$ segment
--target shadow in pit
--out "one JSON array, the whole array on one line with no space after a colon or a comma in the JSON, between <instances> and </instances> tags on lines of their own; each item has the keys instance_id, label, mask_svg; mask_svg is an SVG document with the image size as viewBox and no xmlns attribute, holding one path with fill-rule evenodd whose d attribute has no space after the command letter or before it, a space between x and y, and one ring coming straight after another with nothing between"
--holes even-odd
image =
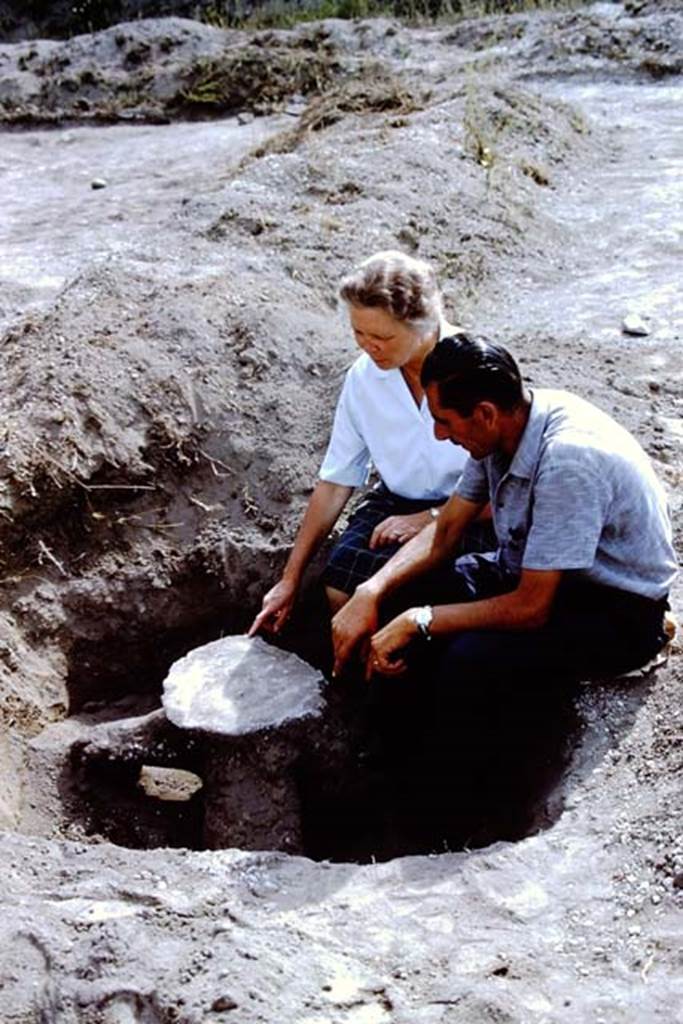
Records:
<instances>
[{"instance_id":1,"label":"shadow in pit","mask_svg":"<svg viewBox=\"0 0 683 1024\"><path fill-rule=\"evenodd\" d=\"M571 759L577 723L570 704L565 715L545 723L536 717L534 743L520 734L523 752L512 764L499 756L490 760L487 773L464 775L426 757L416 735L391 749L369 725L366 684L348 682L326 689L328 708L319 730L304 720L297 724L296 739L271 730L229 742L174 728L160 710L139 718L112 722L73 744L62 778L62 795L71 820L83 831L125 847L147 849L162 846L201 849L231 848L277 850L323 860L360 863L483 846L498 840L517 840L551 825L561 811L561 802L552 799ZM161 800L140 789L140 769L152 766L195 772L205 786L188 801ZM480 747L490 751L501 739L491 734Z\"/></svg>"},{"instance_id":2,"label":"shadow in pit","mask_svg":"<svg viewBox=\"0 0 683 1024\"><path fill-rule=\"evenodd\" d=\"M159 710L134 719L136 699L149 707L172 661L193 647L217 638L232 619L243 631L248 615L225 607L213 620L203 616L194 624L125 645L113 640L100 646L101 665L93 662L94 650L89 651L88 678L107 679L109 695L127 691L129 703L122 708L100 700L96 725L88 725L72 749L63 773L62 792L70 819L83 831L131 848L157 847L275 849L338 862L380 862L400 856L482 847L498 840L518 840L553 825L561 813L563 788L585 720L578 712L575 692L565 689L541 700L538 693L486 694L477 709L478 723L455 706L451 720L439 722L441 746L435 744L425 679L407 693L396 679L371 682L348 678L323 685L327 708L319 724L303 719L289 738L269 729L219 750L208 736L174 728ZM320 594L310 593L278 643L320 666L328 658L327 639L329 627ZM161 800L140 789L140 768L153 765L195 772L205 787L186 801ZM227 757L240 773L239 794L224 767ZM637 708L635 701L620 727L626 729ZM151 685L147 694L134 690L141 679ZM230 807L220 801L231 786ZM249 777L248 765L256 765L258 778ZM92 714L75 717L94 722ZM285 814L293 827L282 826Z\"/></svg>"},{"instance_id":3,"label":"shadow in pit","mask_svg":"<svg viewBox=\"0 0 683 1024\"><path fill-rule=\"evenodd\" d=\"M235 599L215 581L198 577L191 585L185 581L166 591L129 597L125 608L116 611L91 608L79 610L79 628L82 635L74 641L70 652L67 685L70 714L101 709L133 694L145 696L161 694L163 682L172 664L193 648L221 637L243 631L249 619L244 609L236 606Z\"/></svg>"},{"instance_id":4,"label":"shadow in pit","mask_svg":"<svg viewBox=\"0 0 683 1024\"><path fill-rule=\"evenodd\" d=\"M130 717L120 717L126 706L131 713L130 702L121 702L111 708L112 716L108 721L105 713L100 713L93 724L93 716L81 716L82 738L73 743L61 773L59 788L63 807L72 824L87 835L100 836L119 846L138 849L169 847L202 849L203 802L201 788L194 792L187 792L187 773L196 773L202 762L192 737L173 726L160 708ZM141 783L142 772L162 767L164 783L151 794ZM179 777L186 785L179 785Z\"/></svg>"},{"instance_id":5,"label":"shadow in pit","mask_svg":"<svg viewBox=\"0 0 683 1024\"><path fill-rule=\"evenodd\" d=\"M500 840L517 841L551 826L562 813L561 787L581 732L581 723L572 694L566 691L551 703L533 708L522 700L513 714L494 706L487 709L476 726L469 717L468 732L453 721L429 722L429 707L416 707L414 701L377 699L382 681L351 683L356 721L348 730L355 748L355 757L348 758L349 770L341 779L320 765L307 764L300 781L306 851L311 858L341 861L383 861L400 856L464 850L486 846ZM344 704L349 695L337 698ZM386 686L397 686L394 678Z\"/></svg>"}]
</instances>

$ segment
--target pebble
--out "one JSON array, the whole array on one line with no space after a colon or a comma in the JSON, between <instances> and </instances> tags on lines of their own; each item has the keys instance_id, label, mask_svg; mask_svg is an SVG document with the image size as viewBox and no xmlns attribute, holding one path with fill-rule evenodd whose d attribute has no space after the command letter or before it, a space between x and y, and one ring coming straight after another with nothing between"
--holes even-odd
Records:
<instances>
[{"instance_id":1,"label":"pebble","mask_svg":"<svg viewBox=\"0 0 683 1024\"><path fill-rule=\"evenodd\" d=\"M94 190L102 189L107 187L107 183L104 179L100 178L94 178L91 182L91 188Z\"/></svg>"},{"instance_id":2,"label":"pebble","mask_svg":"<svg viewBox=\"0 0 683 1024\"><path fill-rule=\"evenodd\" d=\"M195 793L202 788L203 782L197 775L187 770L144 765L140 771L138 784L147 796L164 801L184 802L190 800Z\"/></svg>"},{"instance_id":3,"label":"pebble","mask_svg":"<svg viewBox=\"0 0 683 1024\"><path fill-rule=\"evenodd\" d=\"M225 995L217 998L211 1006L212 1011L221 1012L237 1009L239 1004L232 998L229 996Z\"/></svg>"},{"instance_id":4,"label":"pebble","mask_svg":"<svg viewBox=\"0 0 683 1024\"><path fill-rule=\"evenodd\" d=\"M622 325L622 332L629 335L636 336L646 336L650 334L650 331L642 318L637 314L629 314L624 319Z\"/></svg>"}]
</instances>

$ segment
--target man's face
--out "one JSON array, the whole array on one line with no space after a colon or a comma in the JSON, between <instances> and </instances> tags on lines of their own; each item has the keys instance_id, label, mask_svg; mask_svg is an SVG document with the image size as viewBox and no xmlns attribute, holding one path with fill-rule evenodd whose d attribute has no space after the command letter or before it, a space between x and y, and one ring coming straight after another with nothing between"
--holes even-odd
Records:
<instances>
[{"instance_id":1,"label":"man's face","mask_svg":"<svg viewBox=\"0 0 683 1024\"><path fill-rule=\"evenodd\" d=\"M431 414L434 420L434 435L439 440L446 440L467 450L472 457L479 460L494 452L499 444L498 411L495 406L488 402L483 402L476 406L471 416L465 418L453 410L444 408L439 401L438 386L435 382L426 387L426 395Z\"/></svg>"}]
</instances>

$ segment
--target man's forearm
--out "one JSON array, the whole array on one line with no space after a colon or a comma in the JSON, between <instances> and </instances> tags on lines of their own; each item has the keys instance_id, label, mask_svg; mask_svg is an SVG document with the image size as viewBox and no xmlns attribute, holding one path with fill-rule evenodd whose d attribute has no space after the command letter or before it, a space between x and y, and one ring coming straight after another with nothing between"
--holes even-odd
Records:
<instances>
[{"instance_id":1,"label":"man's forearm","mask_svg":"<svg viewBox=\"0 0 683 1024\"><path fill-rule=\"evenodd\" d=\"M378 601L409 580L421 574L439 562L435 558L434 542L436 531L436 522L429 524L407 543L376 573L357 588L377 599Z\"/></svg>"},{"instance_id":2,"label":"man's forearm","mask_svg":"<svg viewBox=\"0 0 683 1024\"><path fill-rule=\"evenodd\" d=\"M379 619L379 608L383 599L395 589L417 576L430 570L452 553L464 529L477 515L482 507L455 496L442 509L437 520L425 528L399 550L379 572L357 588L353 596L335 616L332 623L332 633L335 655L333 674L340 674L357 645L377 631Z\"/></svg>"},{"instance_id":3,"label":"man's forearm","mask_svg":"<svg viewBox=\"0 0 683 1024\"><path fill-rule=\"evenodd\" d=\"M517 588L509 593L468 603L433 606L429 631L432 636L446 638L455 636L460 633L480 630L521 631L539 629L547 622L562 573L558 571L524 571ZM421 633L415 608L402 612L371 637L368 671L391 675L403 670L402 651Z\"/></svg>"},{"instance_id":4,"label":"man's forearm","mask_svg":"<svg viewBox=\"0 0 683 1024\"><path fill-rule=\"evenodd\" d=\"M544 614L537 608L520 601L517 593L511 593L468 603L434 606L430 633L434 636L445 635L473 630L495 630L520 631L536 629L544 624Z\"/></svg>"},{"instance_id":5,"label":"man's forearm","mask_svg":"<svg viewBox=\"0 0 683 1024\"><path fill-rule=\"evenodd\" d=\"M472 602L434 607L430 632L436 636L468 630L501 630L518 631L538 629L547 622L562 575L559 570L539 571L525 570L516 589L508 593Z\"/></svg>"},{"instance_id":6,"label":"man's forearm","mask_svg":"<svg viewBox=\"0 0 683 1024\"><path fill-rule=\"evenodd\" d=\"M436 567L455 552L458 543L465 529L477 516L482 507L455 497L444 506L435 522L431 523L398 551L378 572L362 585L362 590L378 602L402 585Z\"/></svg>"}]
</instances>

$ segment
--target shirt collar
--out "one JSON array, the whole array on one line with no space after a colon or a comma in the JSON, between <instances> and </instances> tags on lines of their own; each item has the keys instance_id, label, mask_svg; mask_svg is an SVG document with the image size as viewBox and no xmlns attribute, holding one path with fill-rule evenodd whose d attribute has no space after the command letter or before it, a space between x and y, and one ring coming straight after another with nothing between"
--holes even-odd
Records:
<instances>
[{"instance_id":1,"label":"shirt collar","mask_svg":"<svg viewBox=\"0 0 683 1024\"><path fill-rule=\"evenodd\" d=\"M527 423L509 468L509 473L518 477L528 478L532 476L538 461L541 444L549 412L549 401L542 391L532 391L532 399Z\"/></svg>"},{"instance_id":2,"label":"shirt collar","mask_svg":"<svg viewBox=\"0 0 683 1024\"><path fill-rule=\"evenodd\" d=\"M376 365L366 353L362 353L358 359L366 363L365 373L372 379L385 382L394 380L400 378L400 369L396 368L386 369L382 369Z\"/></svg>"}]
</instances>

